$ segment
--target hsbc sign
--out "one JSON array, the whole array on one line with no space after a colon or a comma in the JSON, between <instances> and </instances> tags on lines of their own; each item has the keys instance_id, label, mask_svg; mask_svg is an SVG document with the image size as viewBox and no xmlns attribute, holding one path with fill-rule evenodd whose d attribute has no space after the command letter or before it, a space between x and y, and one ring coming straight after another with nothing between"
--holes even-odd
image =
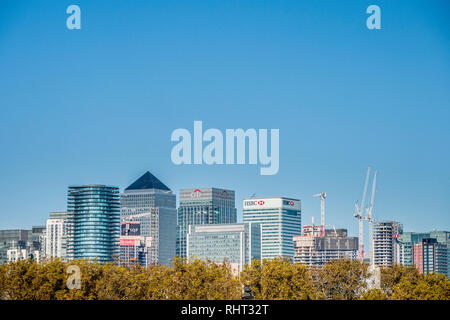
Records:
<instances>
[{"instance_id":1,"label":"hsbc sign","mask_svg":"<svg viewBox=\"0 0 450 320\"><path fill-rule=\"evenodd\" d=\"M243 208L246 209L272 208L283 208L295 210L300 210L300 200L293 199L277 198L265 198L261 199L245 199L243 202Z\"/></svg>"}]
</instances>

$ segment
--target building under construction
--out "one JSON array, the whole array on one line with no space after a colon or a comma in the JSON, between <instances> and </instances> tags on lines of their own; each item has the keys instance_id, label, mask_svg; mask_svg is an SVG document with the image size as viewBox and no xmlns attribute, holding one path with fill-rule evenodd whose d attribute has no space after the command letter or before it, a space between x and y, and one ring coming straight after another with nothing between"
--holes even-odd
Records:
<instances>
[{"instance_id":1,"label":"building under construction","mask_svg":"<svg viewBox=\"0 0 450 320\"><path fill-rule=\"evenodd\" d=\"M294 236L293 238L295 251L294 256L294 262L310 266L321 266L332 260L347 258L346 259L357 259L358 243L358 237L347 237L347 229L326 229L323 233L323 226L303 226L303 235Z\"/></svg>"},{"instance_id":2,"label":"building under construction","mask_svg":"<svg viewBox=\"0 0 450 320\"><path fill-rule=\"evenodd\" d=\"M386 221L384 222L375 222L373 229L373 264L376 266L390 266L395 263L398 259L399 253L399 243L398 239L403 230L403 226L401 223L394 221Z\"/></svg>"},{"instance_id":3,"label":"building under construction","mask_svg":"<svg viewBox=\"0 0 450 320\"><path fill-rule=\"evenodd\" d=\"M155 249L152 245L152 237L141 236L141 226L140 222L123 222L121 225L120 248L120 253L119 260L120 264L125 266L129 265L140 264L145 267L149 266L151 263L155 263L157 260Z\"/></svg>"}]
</instances>

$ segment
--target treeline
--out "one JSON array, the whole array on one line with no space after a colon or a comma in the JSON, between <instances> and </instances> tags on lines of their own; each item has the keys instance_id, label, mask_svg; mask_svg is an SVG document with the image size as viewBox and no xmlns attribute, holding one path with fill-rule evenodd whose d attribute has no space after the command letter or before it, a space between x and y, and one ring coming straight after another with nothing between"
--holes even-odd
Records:
<instances>
[{"instance_id":1,"label":"treeline","mask_svg":"<svg viewBox=\"0 0 450 320\"><path fill-rule=\"evenodd\" d=\"M188 263L176 257L171 267L155 265L145 269L139 265L128 267L118 266L112 263L103 264L79 260L67 263L57 259L38 264L30 260L0 265L0 300L73 300L86 300L101 299L114 300L193 299L197 300L214 299L241 299L244 285L249 283L256 299L295 299L299 300L330 299L340 300L373 299L411 300L435 299L450 300L450 280L441 274L420 275L414 267L397 266L381 269L379 289L368 289L368 282L371 275L367 264L358 261L342 260L333 261L320 268L310 268L281 259L260 262L256 260L242 271L239 277L233 275L229 264L225 263L219 265L209 261L195 260ZM67 272L69 265L79 266L81 280L81 289L68 289L67 282L71 274Z\"/></svg>"}]
</instances>

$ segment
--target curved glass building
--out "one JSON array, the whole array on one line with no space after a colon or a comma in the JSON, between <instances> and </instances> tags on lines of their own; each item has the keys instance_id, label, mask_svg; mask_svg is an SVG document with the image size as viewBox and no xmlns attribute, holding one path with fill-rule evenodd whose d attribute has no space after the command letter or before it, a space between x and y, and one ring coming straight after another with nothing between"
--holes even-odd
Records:
<instances>
[{"instance_id":1,"label":"curved glass building","mask_svg":"<svg viewBox=\"0 0 450 320\"><path fill-rule=\"evenodd\" d=\"M85 259L92 260L96 259L102 263L117 260L119 255L120 223L120 215L119 188L111 186L99 185L84 185L80 186L69 186L68 191L68 216L70 220L70 237L68 249L68 254L71 259Z\"/></svg>"}]
</instances>

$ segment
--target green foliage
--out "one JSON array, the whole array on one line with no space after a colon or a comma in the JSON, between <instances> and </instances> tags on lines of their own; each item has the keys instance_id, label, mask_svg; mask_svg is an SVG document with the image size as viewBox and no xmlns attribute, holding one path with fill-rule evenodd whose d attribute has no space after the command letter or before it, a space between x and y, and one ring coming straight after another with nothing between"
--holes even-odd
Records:
<instances>
[{"instance_id":1,"label":"green foliage","mask_svg":"<svg viewBox=\"0 0 450 320\"><path fill-rule=\"evenodd\" d=\"M384 290L379 289L375 288L377 289L370 289L364 292L363 293L360 298L362 300L386 300L388 299L387 295L382 291Z\"/></svg>"},{"instance_id":2,"label":"green foliage","mask_svg":"<svg viewBox=\"0 0 450 320\"><path fill-rule=\"evenodd\" d=\"M424 276L419 277L416 283L412 283L405 277L401 278L399 282L393 286L392 300L450 300L450 285L449 280L444 274L429 274Z\"/></svg>"},{"instance_id":3,"label":"green foliage","mask_svg":"<svg viewBox=\"0 0 450 320\"><path fill-rule=\"evenodd\" d=\"M344 259L334 260L319 268L314 268L312 271L315 282L315 286L322 297L335 300L354 300L359 299L366 289L366 280L369 276L368 269L368 265L359 261L355 261Z\"/></svg>"},{"instance_id":4,"label":"green foliage","mask_svg":"<svg viewBox=\"0 0 450 320\"><path fill-rule=\"evenodd\" d=\"M368 265L359 261L343 260L333 261L321 267L310 268L280 258L262 261L254 260L250 265L246 265L240 275L234 275L227 260L220 264L196 259L189 261L174 257L173 266L152 265L147 268L136 265L125 267L110 263L103 264L81 260L65 262L55 259L38 264L30 260L0 265L0 300L123 300L182 299L204 300L209 299L241 299L244 285L249 284L256 299L310 300L321 299L350 300L354 299L383 300L427 300L431 299L450 300L450 280L441 274L421 275L414 267L394 266L390 268L381 268L381 281L380 288L367 289ZM69 265L78 265L81 273L81 289L68 289L66 284L70 275L66 271Z\"/></svg>"},{"instance_id":5,"label":"green foliage","mask_svg":"<svg viewBox=\"0 0 450 320\"><path fill-rule=\"evenodd\" d=\"M289 260L277 258L272 260L264 260L262 266L256 259L252 264L244 269L241 275L242 284L249 283L253 289L256 299L267 299L294 300L315 299L318 297L317 293L314 289L313 283L311 275L306 266L297 264L292 264Z\"/></svg>"}]
</instances>

